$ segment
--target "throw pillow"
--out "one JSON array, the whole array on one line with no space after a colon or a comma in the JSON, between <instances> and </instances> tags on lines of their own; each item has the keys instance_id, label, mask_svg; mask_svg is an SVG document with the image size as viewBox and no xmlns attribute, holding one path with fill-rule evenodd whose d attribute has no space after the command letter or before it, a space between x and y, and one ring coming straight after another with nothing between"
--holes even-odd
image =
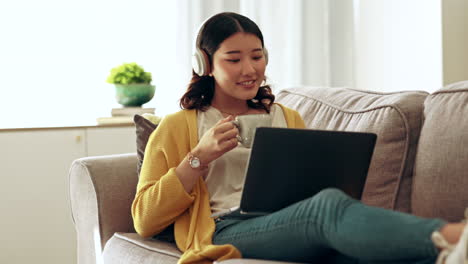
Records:
<instances>
[{"instance_id":1,"label":"throw pillow","mask_svg":"<svg viewBox=\"0 0 468 264\"><path fill-rule=\"evenodd\" d=\"M144 152L150 135L156 129L157 125L152 121L150 121L151 117L150 118L146 118L140 115L134 115L134 121L136 128L136 134L137 156L138 160L137 167L137 173L139 177L144 156ZM152 118L156 121L157 119Z\"/></svg>"},{"instance_id":2,"label":"throw pillow","mask_svg":"<svg viewBox=\"0 0 468 264\"><path fill-rule=\"evenodd\" d=\"M424 102L429 93L422 91L408 91L384 93L343 88L311 87L306 86L282 90L277 94L276 101L296 110L301 114L307 127L313 129L347 131L372 132L378 136L362 197L362 202L369 205L406 212L411 212L411 196L413 167L416 154L416 148L419 138L423 116Z\"/></svg>"}]
</instances>

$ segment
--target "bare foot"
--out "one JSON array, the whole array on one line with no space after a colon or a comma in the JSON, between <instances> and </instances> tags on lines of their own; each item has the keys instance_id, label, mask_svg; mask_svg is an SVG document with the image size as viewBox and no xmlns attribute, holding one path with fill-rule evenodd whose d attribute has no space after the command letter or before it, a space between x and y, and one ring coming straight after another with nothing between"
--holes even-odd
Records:
<instances>
[{"instance_id":1,"label":"bare foot","mask_svg":"<svg viewBox=\"0 0 468 264\"><path fill-rule=\"evenodd\" d=\"M441 228L439 232L440 232L447 242L451 244L456 244L459 240L464 229L466 225L466 223L459 222L461 223L450 223Z\"/></svg>"}]
</instances>

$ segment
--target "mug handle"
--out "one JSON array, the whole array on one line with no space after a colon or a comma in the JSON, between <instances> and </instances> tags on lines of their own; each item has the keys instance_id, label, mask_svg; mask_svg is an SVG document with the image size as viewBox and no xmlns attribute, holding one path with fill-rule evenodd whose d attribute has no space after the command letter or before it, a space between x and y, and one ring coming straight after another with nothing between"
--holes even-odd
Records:
<instances>
[{"instance_id":1,"label":"mug handle","mask_svg":"<svg viewBox=\"0 0 468 264\"><path fill-rule=\"evenodd\" d=\"M238 130L240 129L240 125L238 119L236 118L235 120L231 121L230 122L235 126L239 129ZM241 136L240 135L236 135L238 136L236 137L238 141L238 142L243 143L242 141L243 141Z\"/></svg>"},{"instance_id":2,"label":"mug handle","mask_svg":"<svg viewBox=\"0 0 468 264\"><path fill-rule=\"evenodd\" d=\"M240 127L239 121L238 120L236 116L236 119L235 119L231 121L230 122L238 128Z\"/></svg>"}]
</instances>

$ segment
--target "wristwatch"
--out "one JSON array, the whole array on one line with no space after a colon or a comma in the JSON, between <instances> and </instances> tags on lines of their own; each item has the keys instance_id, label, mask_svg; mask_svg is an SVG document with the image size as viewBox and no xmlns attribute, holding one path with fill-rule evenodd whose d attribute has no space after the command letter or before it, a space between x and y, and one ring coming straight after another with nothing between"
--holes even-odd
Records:
<instances>
[{"instance_id":1,"label":"wristwatch","mask_svg":"<svg viewBox=\"0 0 468 264\"><path fill-rule=\"evenodd\" d=\"M188 155L188 161L191 168L196 169L200 167L201 165L200 159L197 157L192 154L194 153L189 152Z\"/></svg>"}]
</instances>

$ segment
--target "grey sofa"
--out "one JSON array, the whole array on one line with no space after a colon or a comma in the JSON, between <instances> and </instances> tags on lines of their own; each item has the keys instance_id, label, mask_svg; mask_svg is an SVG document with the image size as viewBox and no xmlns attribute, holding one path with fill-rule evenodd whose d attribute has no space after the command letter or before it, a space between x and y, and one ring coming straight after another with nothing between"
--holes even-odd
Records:
<instances>
[{"instance_id":1,"label":"grey sofa","mask_svg":"<svg viewBox=\"0 0 468 264\"><path fill-rule=\"evenodd\" d=\"M362 199L365 204L407 212L426 217L437 217L455 221L463 218L464 208L468 206L468 96L468 82L461 82L446 87L431 94L419 91L410 91L390 93L381 93L340 88L297 87L280 91L277 96L277 101L300 112L308 128L319 129L375 132L378 138ZM77 159L72 165L69 173L71 208L77 233L78 247L78 263L123 263L176 263L181 253L174 244L153 239L143 239L134 232L130 211L130 207L135 193L137 181L137 154L126 154ZM285 263L272 261L243 259L219 262L224 264L233 263Z\"/></svg>"}]
</instances>

